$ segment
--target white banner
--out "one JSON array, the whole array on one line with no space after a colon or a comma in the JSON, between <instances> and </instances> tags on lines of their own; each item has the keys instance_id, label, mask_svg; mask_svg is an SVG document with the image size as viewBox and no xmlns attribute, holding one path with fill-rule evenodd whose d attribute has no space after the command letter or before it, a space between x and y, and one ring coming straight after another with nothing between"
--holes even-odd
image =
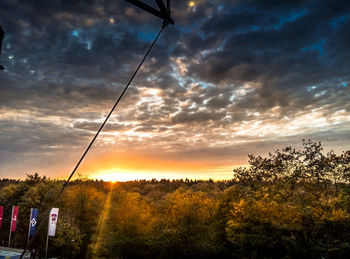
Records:
<instances>
[{"instance_id":1,"label":"white banner","mask_svg":"<svg viewBox=\"0 0 350 259\"><path fill-rule=\"evenodd\" d=\"M58 215L59 208L52 208L50 212L49 218L48 235L49 236L55 236L56 227L57 223Z\"/></svg>"}]
</instances>

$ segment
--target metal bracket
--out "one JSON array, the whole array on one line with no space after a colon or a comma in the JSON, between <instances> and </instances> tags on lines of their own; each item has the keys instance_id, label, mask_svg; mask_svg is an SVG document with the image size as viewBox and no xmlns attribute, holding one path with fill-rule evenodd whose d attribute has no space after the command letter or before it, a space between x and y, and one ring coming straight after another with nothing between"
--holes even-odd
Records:
<instances>
[{"instance_id":1,"label":"metal bracket","mask_svg":"<svg viewBox=\"0 0 350 259\"><path fill-rule=\"evenodd\" d=\"M155 1L158 6L160 10L158 10L146 4L141 1L137 0L124 0L158 17L162 19L166 22L171 24L175 24L174 20L171 18L170 13L170 0L167 0L167 5L166 7L162 0L155 0Z\"/></svg>"}]
</instances>

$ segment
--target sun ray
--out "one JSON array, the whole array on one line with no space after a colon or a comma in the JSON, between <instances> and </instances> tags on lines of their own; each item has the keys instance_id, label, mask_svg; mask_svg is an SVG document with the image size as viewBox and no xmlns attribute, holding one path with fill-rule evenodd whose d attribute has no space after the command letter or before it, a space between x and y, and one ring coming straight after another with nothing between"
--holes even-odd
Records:
<instances>
[{"instance_id":1,"label":"sun ray","mask_svg":"<svg viewBox=\"0 0 350 259\"><path fill-rule=\"evenodd\" d=\"M111 199L113 191L115 184L111 183L110 188L110 189L107 195L105 204L100 216L98 223L97 228L95 235L93 239L95 241L92 245L92 252L95 256L98 255L103 243L103 235L105 227L105 224L108 218L109 213L111 205Z\"/></svg>"}]
</instances>

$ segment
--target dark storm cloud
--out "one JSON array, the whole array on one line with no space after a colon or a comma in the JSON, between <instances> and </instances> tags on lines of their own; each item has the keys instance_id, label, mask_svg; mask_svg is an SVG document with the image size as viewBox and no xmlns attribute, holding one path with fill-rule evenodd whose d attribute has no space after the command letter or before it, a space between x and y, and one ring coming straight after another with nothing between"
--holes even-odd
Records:
<instances>
[{"instance_id":1,"label":"dark storm cloud","mask_svg":"<svg viewBox=\"0 0 350 259\"><path fill-rule=\"evenodd\" d=\"M183 111L172 118L172 122L175 124L192 123L192 124L195 123L207 122L213 120L219 120L226 114L222 113L204 112L189 113L189 111L185 111L187 110Z\"/></svg>"},{"instance_id":2,"label":"dark storm cloud","mask_svg":"<svg viewBox=\"0 0 350 259\"><path fill-rule=\"evenodd\" d=\"M198 0L190 7L188 1L172 1L172 13L177 24L167 28L139 72L117 110L104 129L107 136L118 134L119 147L138 148L146 145L149 152L162 150L181 154L187 158L196 157L245 156L248 151L258 146L260 151L286 141L292 141L295 136L308 136L339 143L349 135L350 90L350 4L346 1L315 1L311 0L291 1L266 0L232 1L208 1ZM53 154L56 149L63 151L84 146L120 93L161 26L161 21L123 1L82 0L78 1L17 1L5 0L0 2L0 23L6 31L1 62L7 70L0 73L0 103L1 151L5 160L12 154ZM266 124L279 131L274 134L256 132ZM300 123L309 114L313 114L307 126ZM313 120L322 122L325 128L317 128ZM106 142L100 141L97 147L103 147Z\"/></svg>"},{"instance_id":3,"label":"dark storm cloud","mask_svg":"<svg viewBox=\"0 0 350 259\"><path fill-rule=\"evenodd\" d=\"M84 122L77 122L73 124L74 128L82 129L94 132L96 132L99 128L101 124L96 122L97 123L93 123L86 121ZM109 123L104 127L104 131L109 132L120 131L124 130L128 128L126 125L115 123Z\"/></svg>"},{"instance_id":4,"label":"dark storm cloud","mask_svg":"<svg viewBox=\"0 0 350 259\"><path fill-rule=\"evenodd\" d=\"M209 48L208 54L201 55L198 62L189 62L188 75L216 84L225 83L243 84L249 82L260 83L261 87L257 88L235 104L236 107L253 109L257 107L261 111L278 105L297 112L309 104L320 107L317 91L307 92L308 87L316 86L319 93L325 84L332 95L343 99L344 91L348 93L348 88L335 87L341 81L345 83L349 82L350 39L347 28L350 24L350 5L345 1L325 1L321 2L301 1L296 4L257 3L253 5L247 1L242 1L231 9L229 13L217 13L202 23L201 29L211 42L213 37L221 38L224 33L225 38L219 48L213 50ZM199 42L199 49L203 51L200 46L204 39L198 40L193 38L192 43L182 43L186 46L192 46ZM323 105L331 102L331 98L323 99ZM344 101L340 107L348 108L348 104Z\"/></svg>"},{"instance_id":5,"label":"dark storm cloud","mask_svg":"<svg viewBox=\"0 0 350 259\"><path fill-rule=\"evenodd\" d=\"M2 120L0 125L3 133L0 138L0 148L2 152L15 152L24 153L31 152L35 153L48 151L52 148L56 148L63 149L68 147L73 148L81 143L79 141L87 141L87 139L91 134L84 131L76 131L70 128L66 128L62 125L58 124L53 124L52 122L34 121L20 121L15 123L12 121L6 121Z\"/></svg>"}]
</instances>

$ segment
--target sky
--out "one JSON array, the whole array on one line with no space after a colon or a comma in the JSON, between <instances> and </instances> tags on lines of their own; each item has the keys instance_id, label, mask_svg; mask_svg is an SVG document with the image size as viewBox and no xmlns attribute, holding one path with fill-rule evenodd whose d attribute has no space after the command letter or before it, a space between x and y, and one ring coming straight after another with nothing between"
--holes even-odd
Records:
<instances>
[{"instance_id":1,"label":"sky","mask_svg":"<svg viewBox=\"0 0 350 259\"><path fill-rule=\"evenodd\" d=\"M120 103L78 170L77 177L118 181L155 178L230 179L234 168L248 164L248 154L264 156L273 151L287 146L300 147L303 139L321 141L326 151L332 149L338 153L350 149L350 1L327 0L321 1L297 0L198 0L194 1L172 1L171 13L176 23L166 28ZM0 178L23 178L35 172L54 178L67 178L122 90L161 27L161 20L124 1L79 0L75 1L61 0L1 0L0 5L0 23L6 32L0 63L7 68L0 73ZM154 1L145 1L155 7Z\"/></svg>"}]
</instances>

